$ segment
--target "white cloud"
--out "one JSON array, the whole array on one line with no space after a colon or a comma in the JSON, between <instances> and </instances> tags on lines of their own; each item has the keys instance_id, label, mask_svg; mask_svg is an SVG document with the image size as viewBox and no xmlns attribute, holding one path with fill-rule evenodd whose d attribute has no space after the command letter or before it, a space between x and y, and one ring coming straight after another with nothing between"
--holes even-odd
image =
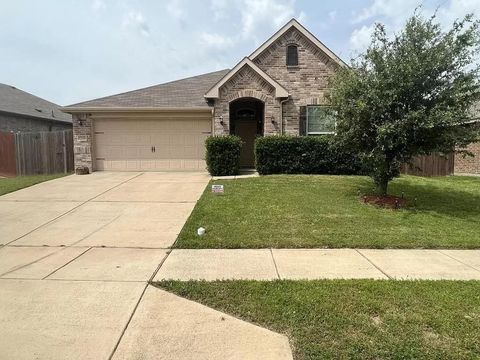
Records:
<instances>
[{"instance_id":1,"label":"white cloud","mask_svg":"<svg viewBox=\"0 0 480 360\"><path fill-rule=\"evenodd\" d=\"M371 25L364 25L359 28L354 29L350 37L350 48L355 52L364 51L369 44L374 27L373 21L380 22L385 24L389 35L399 31L403 28L407 19L413 15L414 11L421 3L417 0L374 0L371 5L362 9L354 16L353 23L359 23L366 22ZM424 5L417 10L427 18L437 12L437 21L445 28L450 28L455 20L463 17L468 13L473 13L478 12L479 0L449 0L438 7L428 7Z\"/></svg>"},{"instance_id":2,"label":"white cloud","mask_svg":"<svg viewBox=\"0 0 480 360\"><path fill-rule=\"evenodd\" d=\"M217 21L223 19L227 16L227 7L228 3L227 0L211 0L210 5L211 10L213 14L214 20Z\"/></svg>"},{"instance_id":3,"label":"white cloud","mask_svg":"<svg viewBox=\"0 0 480 360\"><path fill-rule=\"evenodd\" d=\"M150 36L150 28L143 15L140 11L130 10L125 15L122 24L124 28L128 28L133 29L139 32L142 36L146 37Z\"/></svg>"},{"instance_id":4,"label":"white cloud","mask_svg":"<svg viewBox=\"0 0 480 360\"><path fill-rule=\"evenodd\" d=\"M210 33L204 32L200 34L200 44L206 46L210 48L220 49L224 49L229 48L233 46L235 42L232 38L215 33Z\"/></svg>"},{"instance_id":5,"label":"white cloud","mask_svg":"<svg viewBox=\"0 0 480 360\"><path fill-rule=\"evenodd\" d=\"M186 14L183 6L180 0L170 0L167 5L166 9L170 16L171 16L177 20L181 21L185 20L186 16Z\"/></svg>"},{"instance_id":6,"label":"white cloud","mask_svg":"<svg viewBox=\"0 0 480 360\"><path fill-rule=\"evenodd\" d=\"M360 28L353 31L351 35L349 40L350 44L350 48L355 52L360 52L366 49L370 43L372 34L374 30L375 25L367 26L365 25Z\"/></svg>"},{"instance_id":7,"label":"white cloud","mask_svg":"<svg viewBox=\"0 0 480 360\"><path fill-rule=\"evenodd\" d=\"M328 14L329 19L331 22L335 21L335 20L337 16L337 11L335 10L331 11Z\"/></svg>"},{"instance_id":8,"label":"white cloud","mask_svg":"<svg viewBox=\"0 0 480 360\"><path fill-rule=\"evenodd\" d=\"M406 17L412 13L415 8L421 4L421 0L374 0L374 2L369 6L360 10L360 12L356 14L353 20L353 23L359 23L372 18L379 17L385 17L393 19L397 19L402 23Z\"/></svg>"},{"instance_id":9,"label":"white cloud","mask_svg":"<svg viewBox=\"0 0 480 360\"><path fill-rule=\"evenodd\" d=\"M453 0L446 6L441 6L438 10L437 14L439 22L445 27L450 27L456 19L462 18L469 13L473 13L479 17L480 4L478 0Z\"/></svg>"},{"instance_id":10,"label":"white cloud","mask_svg":"<svg viewBox=\"0 0 480 360\"><path fill-rule=\"evenodd\" d=\"M92 8L95 13L101 12L102 11L106 9L106 5L105 1L101 0L94 0L92 4Z\"/></svg>"},{"instance_id":11,"label":"white cloud","mask_svg":"<svg viewBox=\"0 0 480 360\"><path fill-rule=\"evenodd\" d=\"M295 1L293 0L282 1L268 0L243 0L240 9L241 12L242 26L241 34L243 39L255 38L255 34L259 31L257 30L265 25L277 29L284 24L295 15Z\"/></svg>"}]
</instances>

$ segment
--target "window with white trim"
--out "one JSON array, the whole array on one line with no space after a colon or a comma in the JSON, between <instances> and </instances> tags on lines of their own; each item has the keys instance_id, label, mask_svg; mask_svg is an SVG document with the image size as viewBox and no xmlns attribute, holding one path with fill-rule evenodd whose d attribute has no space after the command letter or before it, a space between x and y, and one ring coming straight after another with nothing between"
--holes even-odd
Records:
<instances>
[{"instance_id":1,"label":"window with white trim","mask_svg":"<svg viewBox=\"0 0 480 360\"><path fill-rule=\"evenodd\" d=\"M336 129L336 120L335 111L331 107L318 105L307 106L306 113L306 129L307 135L334 134Z\"/></svg>"}]
</instances>

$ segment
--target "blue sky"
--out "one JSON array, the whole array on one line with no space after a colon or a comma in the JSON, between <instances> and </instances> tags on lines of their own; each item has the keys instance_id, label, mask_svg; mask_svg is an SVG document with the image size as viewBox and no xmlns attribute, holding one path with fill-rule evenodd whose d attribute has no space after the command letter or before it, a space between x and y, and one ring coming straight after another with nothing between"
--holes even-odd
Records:
<instances>
[{"instance_id":1,"label":"blue sky","mask_svg":"<svg viewBox=\"0 0 480 360\"><path fill-rule=\"evenodd\" d=\"M54 102L64 105L234 66L237 62L250 53L292 17L296 18L330 48L346 61L366 47L374 22L384 22L391 31L398 30L417 6L422 4L424 14L429 15L439 6L438 19L445 26L469 12L480 13L480 0L361 0L351 1L335 0L176 0L164 1L146 0L17 0L0 2L0 82L9 84Z\"/></svg>"}]
</instances>

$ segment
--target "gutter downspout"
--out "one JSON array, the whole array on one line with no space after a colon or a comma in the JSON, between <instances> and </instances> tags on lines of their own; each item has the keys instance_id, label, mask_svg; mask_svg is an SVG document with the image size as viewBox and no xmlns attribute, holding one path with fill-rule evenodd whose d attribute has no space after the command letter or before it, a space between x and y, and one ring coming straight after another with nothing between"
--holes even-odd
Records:
<instances>
[{"instance_id":1,"label":"gutter downspout","mask_svg":"<svg viewBox=\"0 0 480 360\"><path fill-rule=\"evenodd\" d=\"M283 105L287 100L288 102L289 98L290 94L289 93L288 97L283 100L280 101L280 135L283 135L284 133L283 115Z\"/></svg>"}]
</instances>

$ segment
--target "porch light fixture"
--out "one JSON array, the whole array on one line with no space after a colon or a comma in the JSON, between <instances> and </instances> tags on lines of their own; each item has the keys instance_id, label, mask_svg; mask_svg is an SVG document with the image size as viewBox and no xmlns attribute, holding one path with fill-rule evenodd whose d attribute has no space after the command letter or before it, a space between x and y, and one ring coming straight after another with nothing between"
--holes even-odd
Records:
<instances>
[{"instance_id":1,"label":"porch light fixture","mask_svg":"<svg viewBox=\"0 0 480 360\"><path fill-rule=\"evenodd\" d=\"M224 125L223 116L220 116L220 124L223 126Z\"/></svg>"},{"instance_id":2,"label":"porch light fixture","mask_svg":"<svg viewBox=\"0 0 480 360\"><path fill-rule=\"evenodd\" d=\"M272 116L271 119L271 123L274 124L276 123L274 116Z\"/></svg>"}]
</instances>

